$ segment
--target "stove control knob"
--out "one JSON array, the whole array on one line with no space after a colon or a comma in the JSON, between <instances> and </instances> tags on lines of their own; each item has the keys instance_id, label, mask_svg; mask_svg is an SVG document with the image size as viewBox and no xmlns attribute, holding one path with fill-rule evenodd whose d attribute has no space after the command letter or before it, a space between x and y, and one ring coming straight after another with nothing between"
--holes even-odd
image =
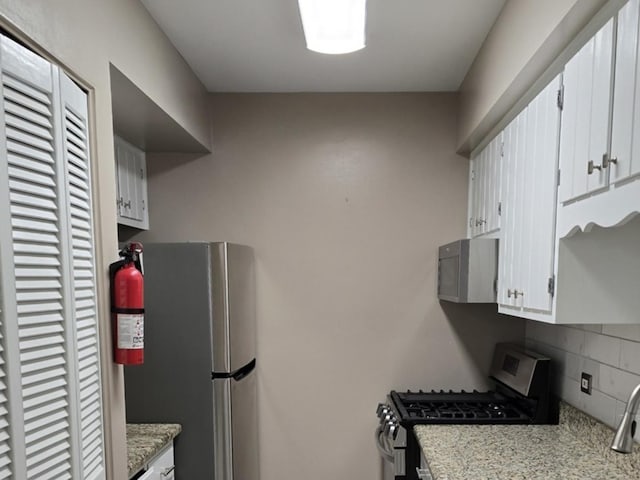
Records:
<instances>
[{"instance_id":1,"label":"stove control knob","mask_svg":"<svg viewBox=\"0 0 640 480\"><path fill-rule=\"evenodd\" d=\"M382 418L383 417L390 411L390 407L386 404L380 403L377 408L377 414L378 418Z\"/></svg>"},{"instance_id":2,"label":"stove control knob","mask_svg":"<svg viewBox=\"0 0 640 480\"><path fill-rule=\"evenodd\" d=\"M393 436L394 433L397 429L398 424L396 419L394 418L396 417L392 417L392 419L391 419L385 423L384 432L385 435L389 436Z\"/></svg>"}]
</instances>

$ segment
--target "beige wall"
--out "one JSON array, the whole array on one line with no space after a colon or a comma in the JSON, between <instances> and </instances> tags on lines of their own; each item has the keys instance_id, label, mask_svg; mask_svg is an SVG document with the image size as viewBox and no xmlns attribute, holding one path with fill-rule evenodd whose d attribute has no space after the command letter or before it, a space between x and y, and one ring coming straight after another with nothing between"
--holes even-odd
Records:
<instances>
[{"instance_id":1,"label":"beige wall","mask_svg":"<svg viewBox=\"0 0 640 480\"><path fill-rule=\"evenodd\" d=\"M94 190L101 304L101 331L103 338L103 363L106 433L109 479L127 479L122 370L111 362L105 266L116 258L117 251L112 121L109 76L109 62L113 63L156 103L203 145L210 145L210 130L205 90L138 1L128 0L37 0L0 0L0 24L17 35L46 56L53 57L84 82L91 90L92 97Z\"/></svg>"},{"instance_id":2,"label":"beige wall","mask_svg":"<svg viewBox=\"0 0 640 480\"><path fill-rule=\"evenodd\" d=\"M257 260L258 354L261 480L379 479L379 461L373 439L376 405L391 388L483 388L494 342L504 339L523 339L523 321L495 314L495 306L440 305L435 296L437 245L465 235L468 162L455 154L457 96L452 94L233 94L212 96L214 155L189 161L172 155L149 155L151 230L140 239L162 241L225 240L254 246Z\"/></svg>"},{"instance_id":3,"label":"beige wall","mask_svg":"<svg viewBox=\"0 0 640 480\"><path fill-rule=\"evenodd\" d=\"M508 0L492 28L460 88L460 118L458 130L457 145L460 152L468 152L476 146L488 132L507 112L545 70L601 7L606 4L608 0Z\"/></svg>"}]
</instances>

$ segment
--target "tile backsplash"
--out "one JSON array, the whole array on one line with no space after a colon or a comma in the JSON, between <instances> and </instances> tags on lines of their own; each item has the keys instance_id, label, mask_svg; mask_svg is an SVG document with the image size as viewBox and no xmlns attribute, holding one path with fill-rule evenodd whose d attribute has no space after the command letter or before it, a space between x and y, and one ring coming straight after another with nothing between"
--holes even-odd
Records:
<instances>
[{"instance_id":1,"label":"tile backsplash","mask_svg":"<svg viewBox=\"0 0 640 480\"><path fill-rule=\"evenodd\" d=\"M528 348L548 356L552 359L553 389L563 400L610 426L615 428L624 411L627 399L634 387L640 383L640 325L552 325L534 321L526 321L526 343ZM582 372L592 375L592 391L591 396L580 391L580 385ZM636 441L640 441L640 428L635 437ZM635 419L640 422L640 415Z\"/></svg>"}]
</instances>

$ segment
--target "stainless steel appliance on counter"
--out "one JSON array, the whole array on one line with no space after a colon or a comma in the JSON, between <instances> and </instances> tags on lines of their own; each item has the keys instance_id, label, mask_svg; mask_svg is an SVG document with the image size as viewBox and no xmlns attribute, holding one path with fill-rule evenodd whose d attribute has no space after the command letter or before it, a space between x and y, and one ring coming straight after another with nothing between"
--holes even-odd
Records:
<instances>
[{"instance_id":1,"label":"stainless steel appliance on counter","mask_svg":"<svg viewBox=\"0 0 640 480\"><path fill-rule=\"evenodd\" d=\"M127 422L135 423L181 423L182 432L175 442L176 480L258 480L255 332L255 297L253 252L249 247L225 243L190 243L156 244L146 243L144 247L145 301L146 316L144 365L125 368Z\"/></svg>"},{"instance_id":2,"label":"stainless steel appliance on counter","mask_svg":"<svg viewBox=\"0 0 640 480\"><path fill-rule=\"evenodd\" d=\"M495 349L490 375L495 382L495 390L487 392L444 391L418 392L390 392L386 402L378 405L377 414L380 421L375 433L376 444L383 460L384 480L417 480L421 478L430 478L430 472L425 472L420 460L421 449L412 431L414 425L425 424L553 424L558 422L557 400L552 398L550 391L550 360L545 357L511 344L498 344Z\"/></svg>"},{"instance_id":3,"label":"stainless steel appliance on counter","mask_svg":"<svg viewBox=\"0 0 640 480\"><path fill-rule=\"evenodd\" d=\"M439 248L438 273L438 299L460 303L496 303L498 251L498 239L473 238L455 241Z\"/></svg>"}]
</instances>

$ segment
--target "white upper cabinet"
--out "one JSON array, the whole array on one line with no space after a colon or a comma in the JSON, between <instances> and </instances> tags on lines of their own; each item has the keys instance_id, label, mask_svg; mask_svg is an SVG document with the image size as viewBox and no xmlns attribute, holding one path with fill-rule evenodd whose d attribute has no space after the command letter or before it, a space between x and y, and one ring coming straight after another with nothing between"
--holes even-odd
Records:
<instances>
[{"instance_id":1,"label":"white upper cabinet","mask_svg":"<svg viewBox=\"0 0 640 480\"><path fill-rule=\"evenodd\" d=\"M640 212L640 92L639 33L640 0L630 0L622 8L566 65L564 75L564 106L562 124L560 156L560 180L558 222L558 234L561 239L581 230L588 231L595 225L603 227L619 226Z\"/></svg>"},{"instance_id":2,"label":"white upper cabinet","mask_svg":"<svg viewBox=\"0 0 640 480\"><path fill-rule=\"evenodd\" d=\"M149 228L146 163L145 152L137 148L119 137L115 137L115 154L117 177L117 191L118 223L145 230Z\"/></svg>"},{"instance_id":3,"label":"white upper cabinet","mask_svg":"<svg viewBox=\"0 0 640 480\"><path fill-rule=\"evenodd\" d=\"M468 233L472 237L494 233L500 229L501 203L501 181L503 142L501 133L495 138L479 153L472 159L470 169L470 197Z\"/></svg>"},{"instance_id":4,"label":"white upper cabinet","mask_svg":"<svg viewBox=\"0 0 640 480\"><path fill-rule=\"evenodd\" d=\"M634 218L640 211L640 0L630 0L568 61L561 76L557 77L523 109L501 134L473 158L470 180L469 236L476 236L494 232L500 237L497 299L499 312L525 318L554 323L640 323L640 297L636 294L640 279L640 217ZM491 220L491 206L498 207L497 224ZM497 175L491 165L492 160L498 163ZM500 179L500 187L490 182Z\"/></svg>"},{"instance_id":5,"label":"white upper cabinet","mask_svg":"<svg viewBox=\"0 0 640 480\"><path fill-rule=\"evenodd\" d=\"M555 215L557 175L557 158L559 135L560 115L558 97L561 87L560 77L557 77L527 106L505 130L503 134L504 143L502 201L503 222L500 237L498 292L499 310L504 313L531 318L552 314L553 300L555 236Z\"/></svg>"},{"instance_id":6,"label":"white upper cabinet","mask_svg":"<svg viewBox=\"0 0 640 480\"><path fill-rule=\"evenodd\" d=\"M560 191L560 202L568 202L607 186L607 171L602 168L602 161L608 154L608 133L611 92L611 74L612 70L614 21L612 18L566 65L564 73L564 94L560 159L561 178Z\"/></svg>"}]
</instances>

